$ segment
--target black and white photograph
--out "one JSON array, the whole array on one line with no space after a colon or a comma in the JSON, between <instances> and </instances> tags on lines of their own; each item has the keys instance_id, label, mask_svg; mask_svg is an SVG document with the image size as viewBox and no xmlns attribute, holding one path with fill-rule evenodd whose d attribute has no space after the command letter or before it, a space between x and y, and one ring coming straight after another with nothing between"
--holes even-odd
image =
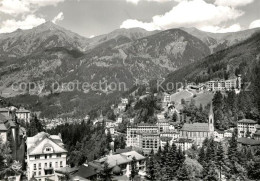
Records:
<instances>
[{"instance_id":1,"label":"black and white photograph","mask_svg":"<svg viewBox=\"0 0 260 181\"><path fill-rule=\"evenodd\" d=\"M0 0L0 181L260 181L260 0Z\"/></svg>"}]
</instances>

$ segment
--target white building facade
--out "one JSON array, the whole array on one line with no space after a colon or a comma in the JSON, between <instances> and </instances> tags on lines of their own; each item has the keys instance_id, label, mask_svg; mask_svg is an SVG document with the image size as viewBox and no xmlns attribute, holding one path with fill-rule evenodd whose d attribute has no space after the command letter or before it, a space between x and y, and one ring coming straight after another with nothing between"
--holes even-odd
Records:
<instances>
[{"instance_id":1,"label":"white building facade","mask_svg":"<svg viewBox=\"0 0 260 181\"><path fill-rule=\"evenodd\" d=\"M64 149L63 145L62 140L60 136L54 135L50 135L44 132L40 132L42 133L39 133L33 137L28 137L27 140L27 173L29 181L32 177L33 177L39 181L45 181L46 179L50 179L55 180L55 174L54 176L55 169L58 169L66 166L67 151Z\"/></svg>"}]
</instances>

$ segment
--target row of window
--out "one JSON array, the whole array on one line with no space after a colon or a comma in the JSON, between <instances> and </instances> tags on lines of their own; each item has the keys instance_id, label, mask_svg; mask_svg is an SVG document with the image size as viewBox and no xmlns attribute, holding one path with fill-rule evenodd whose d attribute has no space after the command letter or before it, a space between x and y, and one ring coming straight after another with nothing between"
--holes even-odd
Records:
<instances>
[{"instance_id":1,"label":"row of window","mask_svg":"<svg viewBox=\"0 0 260 181\"><path fill-rule=\"evenodd\" d=\"M62 167L63 167L63 161L60 161L60 165L59 167L58 162L56 162L54 163L55 167L55 168ZM38 163L38 169L41 170L42 168L42 163ZM52 162L49 162L49 168L52 168L53 167ZM37 170L37 164L34 164L33 169L36 170ZM47 168L48 167L48 163L45 163L44 166L44 168Z\"/></svg>"},{"instance_id":2,"label":"row of window","mask_svg":"<svg viewBox=\"0 0 260 181\"><path fill-rule=\"evenodd\" d=\"M52 175L53 174L53 170L47 170L49 171L45 171L44 170L43 175L41 171L38 172L38 176L37 173L35 170L33 173L34 176L38 177L46 175ZM38 179L38 181L41 181L42 179ZM43 180L44 181L45 179L44 177Z\"/></svg>"},{"instance_id":3,"label":"row of window","mask_svg":"<svg viewBox=\"0 0 260 181\"><path fill-rule=\"evenodd\" d=\"M45 159L52 158L53 158L55 154L45 154L44 157ZM35 155L35 159L40 159L42 155ZM61 154L56 154L57 159L58 158L61 157Z\"/></svg>"},{"instance_id":4,"label":"row of window","mask_svg":"<svg viewBox=\"0 0 260 181\"><path fill-rule=\"evenodd\" d=\"M207 137L208 136L208 132L181 132L181 136L196 137Z\"/></svg>"}]
</instances>

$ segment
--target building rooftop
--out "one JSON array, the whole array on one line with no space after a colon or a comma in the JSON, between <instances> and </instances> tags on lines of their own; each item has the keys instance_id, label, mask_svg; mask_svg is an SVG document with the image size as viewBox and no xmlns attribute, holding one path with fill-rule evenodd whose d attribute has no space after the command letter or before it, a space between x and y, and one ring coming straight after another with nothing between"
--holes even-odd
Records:
<instances>
[{"instance_id":1,"label":"building rooftop","mask_svg":"<svg viewBox=\"0 0 260 181\"><path fill-rule=\"evenodd\" d=\"M99 171L98 169L88 164L84 164L80 166L78 172L74 174L74 176L78 176L84 178L88 178L96 175Z\"/></svg>"},{"instance_id":2,"label":"building rooftop","mask_svg":"<svg viewBox=\"0 0 260 181\"><path fill-rule=\"evenodd\" d=\"M9 112L9 109L5 108L0 108L0 112Z\"/></svg>"},{"instance_id":3,"label":"building rooftop","mask_svg":"<svg viewBox=\"0 0 260 181\"><path fill-rule=\"evenodd\" d=\"M172 139L171 137L162 136L161 135L160 140L164 142L169 141L173 140Z\"/></svg>"},{"instance_id":4,"label":"building rooftop","mask_svg":"<svg viewBox=\"0 0 260 181\"><path fill-rule=\"evenodd\" d=\"M224 134L226 132L223 130L219 130L215 129L215 131L219 134Z\"/></svg>"},{"instance_id":5,"label":"building rooftop","mask_svg":"<svg viewBox=\"0 0 260 181\"><path fill-rule=\"evenodd\" d=\"M144 156L140 154L135 151L128 151L130 152L125 152L120 154L110 155L109 155L98 160L93 161L92 163L94 163L96 165L103 165L105 162L108 163L108 167L111 168L115 167L117 165L125 164L131 162L133 157L135 157L137 161L138 160L142 160L146 158Z\"/></svg>"},{"instance_id":6,"label":"building rooftop","mask_svg":"<svg viewBox=\"0 0 260 181\"><path fill-rule=\"evenodd\" d=\"M16 110L16 113L30 113L30 111L23 108L19 108L21 109Z\"/></svg>"},{"instance_id":7,"label":"building rooftop","mask_svg":"<svg viewBox=\"0 0 260 181\"><path fill-rule=\"evenodd\" d=\"M260 136L260 130L258 130L253 134L256 135Z\"/></svg>"},{"instance_id":8,"label":"building rooftop","mask_svg":"<svg viewBox=\"0 0 260 181\"><path fill-rule=\"evenodd\" d=\"M251 119L241 119L243 120L239 120L238 123L242 123L253 124L257 124L257 122Z\"/></svg>"},{"instance_id":9,"label":"building rooftop","mask_svg":"<svg viewBox=\"0 0 260 181\"><path fill-rule=\"evenodd\" d=\"M192 124L185 123L181 129L183 131L192 131L190 132L194 131L192 132L199 131L197 132L202 131L209 131L209 127L208 123L190 123Z\"/></svg>"},{"instance_id":10,"label":"building rooftop","mask_svg":"<svg viewBox=\"0 0 260 181\"><path fill-rule=\"evenodd\" d=\"M247 145L256 146L260 145L260 140L256 140L248 138L243 138L245 137L241 138L238 138L238 143L240 143L244 145Z\"/></svg>"},{"instance_id":11,"label":"building rooftop","mask_svg":"<svg viewBox=\"0 0 260 181\"><path fill-rule=\"evenodd\" d=\"M132 147L127 147L124 149L116 149L116 152L114 153L119 154L127 152L132 151Z\"/></svg>"},{"instance_id":12,"label":"building rooftop","mask_svg":"<svg viewBox=\"0 0 260 181\"><path fill-rule=\"evenodd\" d=\"M63 148L63 144L61 138L57 139L56 138L58 137L51 135L50 135L44 132L41 132L39 133L33 137L28 137L27 140L27 151L29 155L36 155L43 154L43 151L45 147L52 147L54 153L66 153L67 151Z\"/></svg>"},{"instance_id":13,"label":"building rooftop","mask_svg":"<svg viewBox=\"0 0 260 181\"><path fill-rule=\"evenodd\" d=\"M192 143L195 141L193 139L181 138L178 139L174 142L179 143Z\"/></svg>"},{"instance_id":14,"label":"building rooftop","mask_svg":"<svg viewBox=\"0 0 260 181\"><path fill-rule=\"evenodd\" d=\"M7 129L4 123L0 123L0 131L5 131L3 132L7 131Z\"/></svg>"}]
</instances>

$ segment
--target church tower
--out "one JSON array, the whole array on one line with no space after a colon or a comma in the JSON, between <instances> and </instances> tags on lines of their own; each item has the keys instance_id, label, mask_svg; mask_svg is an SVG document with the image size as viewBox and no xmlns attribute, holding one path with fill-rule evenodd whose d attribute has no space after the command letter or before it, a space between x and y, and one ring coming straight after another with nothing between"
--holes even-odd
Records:
<instances>
[{"instance_id":1,"label":"church tower","mask_svg":"<svg viewBox=\"0 0 260 181\"><path fill-rule=\"evenodd\" d=\"M214 116L212 102L211 102L209 114L208 123L209 127L209 131L213 136L214 132Z\"/></svg>"}]
</instances>

